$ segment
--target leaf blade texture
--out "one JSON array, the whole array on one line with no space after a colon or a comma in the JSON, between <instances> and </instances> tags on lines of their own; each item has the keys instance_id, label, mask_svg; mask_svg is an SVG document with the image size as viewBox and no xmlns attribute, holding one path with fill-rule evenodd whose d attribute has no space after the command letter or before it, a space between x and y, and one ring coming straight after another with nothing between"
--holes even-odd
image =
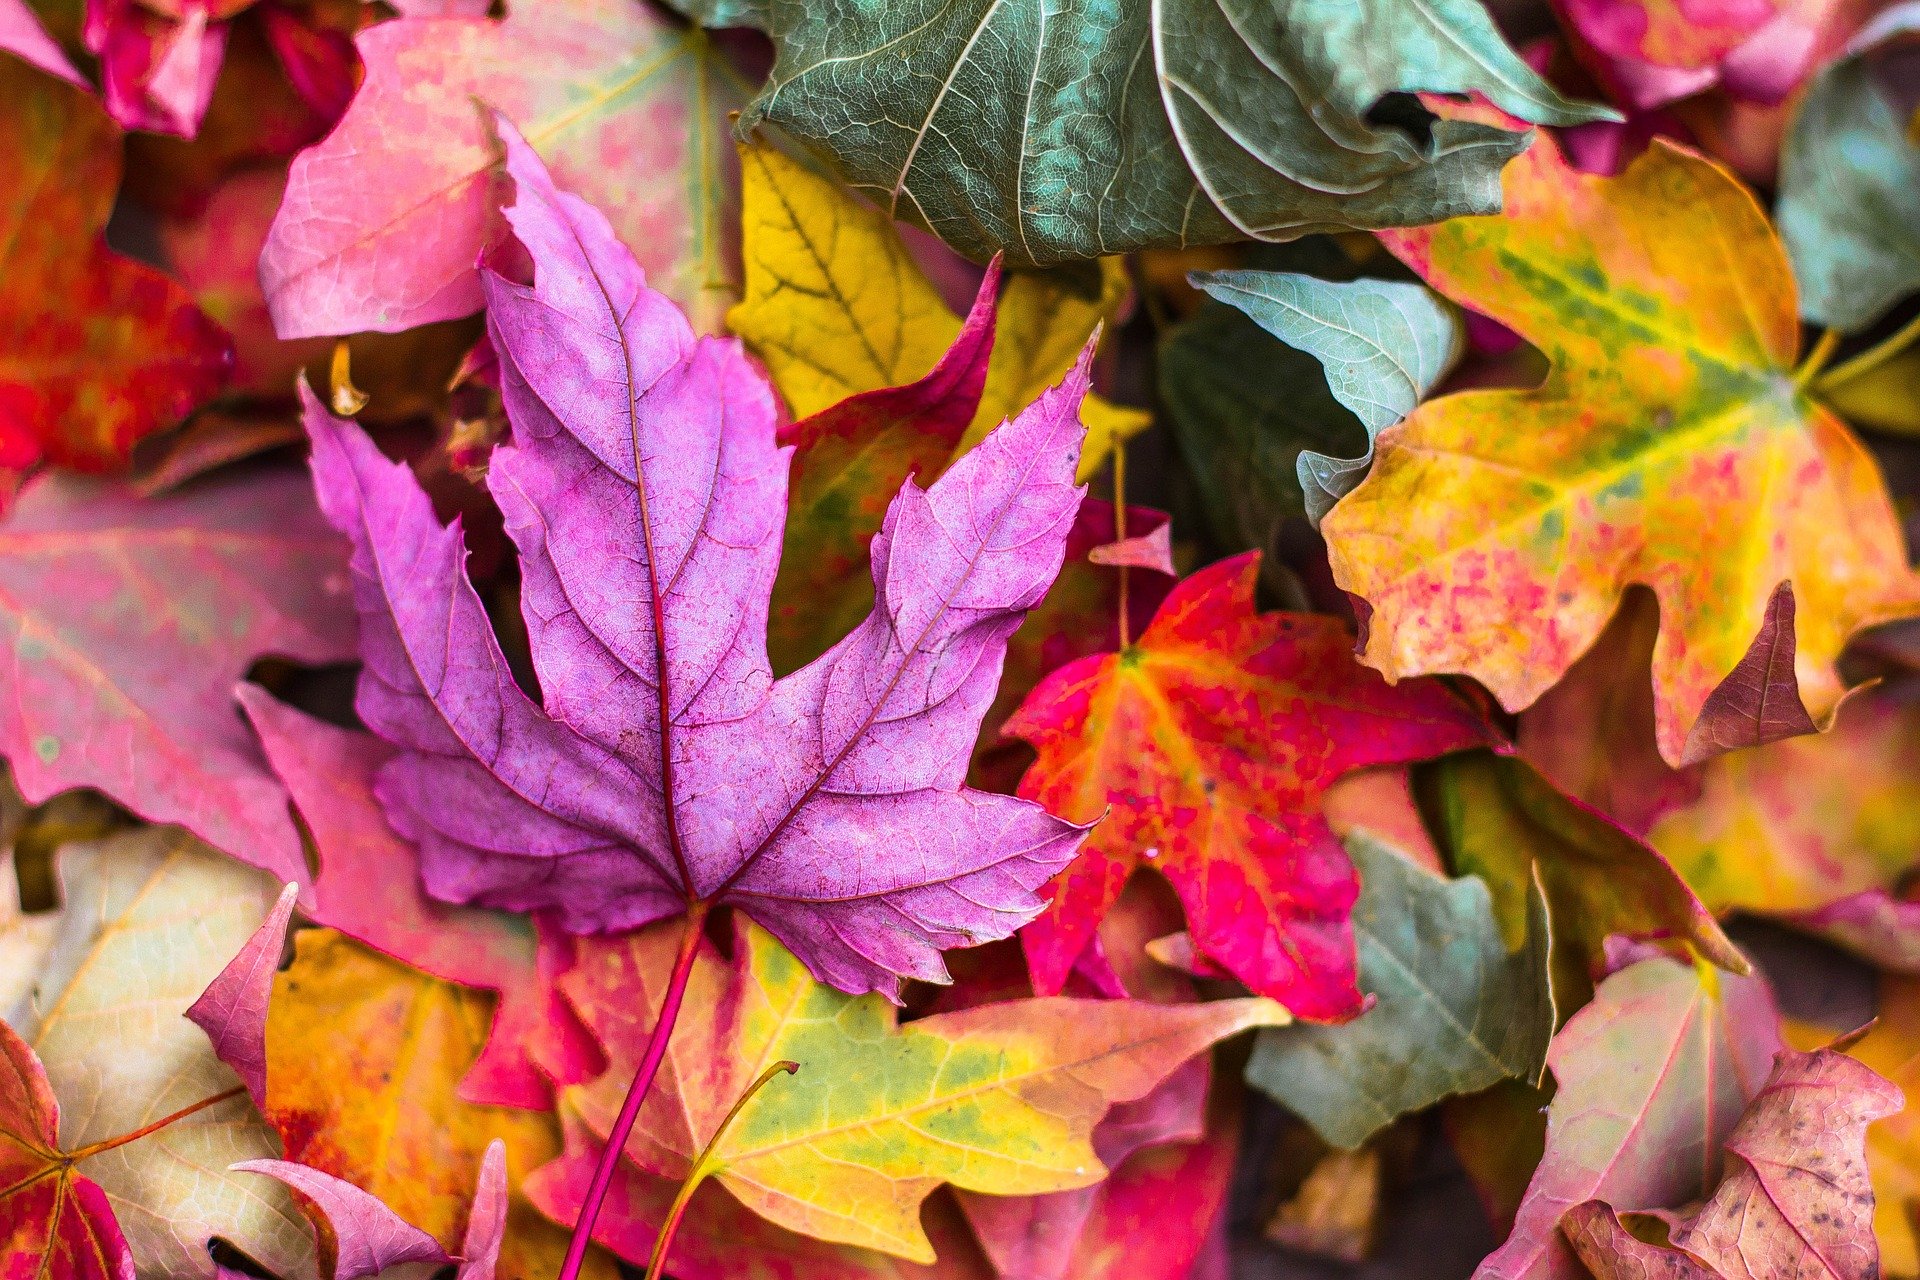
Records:
<instances>
[{"instance_id":1,"label":"leaf blade texture","mask_svg":"<svg viewBox=\"0 0 1920 1280\"><path fill-rule=\"evenodd\" d=\"M1781 150L1778 227L1801 283L1800 314L1819 324L1849 332L1867 327L1903 295L1920 286L1920 241L1913 232L1915 183L1920 183L1920 152L1906 134L1905 118L1874 71L1874 53L1920 31L1920 7L1902 3L1878 15L1848 43L1846 56L1816 74L1797 110Z\"/></svg>"},{"instance_id":2,"label":"leaf blade texture","mask_svg":"<svg viewBox=\"0 0 1920 1280\"><path fill-rule=\"evenodd\" d=\"M1077 848L1082 831L1027 802L963 788L972 737L994 692L1006 640L1053 581L1082 491L1073 482L1086 363L926 488L904 486L874 541L875 611L815 663L776 683L765 652L767 602L778 561L787 454L775 446L772 396L735 343L696 339L683 316L645 281L604 217L576 197L558 192L535 154L507 132L519 197L508 215L538 267L532 287L488 275L489 319L515 442L496 451L488 478L522 558L522 604L546 705L536 705L516 687L462 567L458 530L440 527L416 481L308 397L321 507L349 537L367 666L357 704L365 723L402 748L376 782L395 827L421 844L424 880L435 897L517 910L550 909L574 933L637 927L703 901L738 901L827 980L850 990L896 990L900 976L943 977L937 949L1006 935L1040 908L1034 892Z\"/></svg>"},{"instance_id":3,"label":"leaf blade texture","mask_svg":"<svg viewBox=\"0 0 1920 1280\"><path fill-rule=\"evenodd\" d=\"M1426 757L1489 740L1487 726L1437 684L1388 687L1352 660L1350 636L1338 620L1314 615L1256 613L1252 603L1258 556L1245 555L1204 568L1175 587L1135 647L1079 660L1049 675L1010 721L1007 731L1032 743L1039 757L1021 781L1021 793L1082 822L1100 818L1081 855L1054 885L1050 908L1022 936L1038 992L1058 991L1132 872L1146 865L1165 874L1183 901L1196 947L1259 993L1276 998L1299 1017L1321 1020L1347 1017L1360 1008L1349 914L1357 889L1350 865L1319 810L1321 794L1334 777L1356 767Z\"/></svg>"},{"instance_id":4,"label":"leaf blade texture","mask_svg":"<svg viewBox=\"0 0 1920 1280\"><path fill-rule=\"evenodd\" d=\"M39 459L95 471L125 467L135 440L179 421L223 387L233 357L230 339L194 305L186 291L158 271L108 249L103 234L121 177L120 136L99 106L82 91L12 57L0 57L0 95L10 106L0 124L0 161L15 178L0 205L0 466L17 470Z\"/></svg>"},{"instance_id":5,"label":"leaf blade texture","mask_svg":"<svg viewBox=\"0 0 1920 1280\"><path fill-rule=\"evenodd\" d=\"M1783 582L1798 604L1788 634L1800 700L1813 723L1827 724L1842 690L1833 662L1854 630L1911 611L1920 599L1877 464L1845 427L1793 385L1789 367L1798 342L1791 273L1779 241L1752 196L1720 167L1660 140L1616 178L1577 174L1547 139L1506 170L1507 212L1386 236L1392 249L1441 291L1534 339L1554 366L1538 390L1467 391L1433 400L1383 435L1373 471L1323 522L1336 580L1371 607L1366 661L1392 677L1444 671L1474 675L1514 712L1529 706L1597 639L1629 582L1646 582L1659 599L1662 622L1654 653L1656 729L1661 755L1677 766L1721 749L1715 696L1769 644L1763 632ZM1724 708L1736 721L1753 708Z\"/></svg>"},{"instance_id":6,"label":"leaf blade texture","mask_svg":"<svg viewBox=\"0 0 1920 1280\"><path fill-rule=\"evenodd\" d=\"M62 1107L66 1150L118 1137L234 1087L239 1081L215 1056L203 1032L181 1016L263 920L276 898L273 881L174 829L151 827L60 849L58 865L67 910L40 985L42 1004L17 1029L39 1056ZM124 1146L90 1156L84 1170L112 1205L141 1273L216 1280L206 1242L218 1234L287 1280L310 1280L316 1273L315 1242L289 1195L228 1169L236 1160L276 1156L273 1134L244 1099L234 1098Z\"/></svg>"},{"instance_id":7,"label":"leaf blade texture","mask_svg":"<svg viewBox=\"0 0 1920 1280\"><path fill-rule=\"evenodd\" d=\"M133 1257L103 1190L69 1165L48 1174L60 1164L58 1100L33 1050L6 1022L0 1022L0 1262L11 1274L28 1275L56 1268L59 1275L77 1280L133 1280Z\"/></svg>"},{"instance_id":8,"label":"leaf blade texture","mask_svg":"<svg viewBox=\"0 0 1920 1280\"><path fill-rule=\"evenodd\" d=\"M299 885L290 882L282 891L266 918L183 1015L205 1032L217 1055L240 1079L257 1106L263 1105L266 1094L266 1029L274 975L284 948Z\"/></svg>"},{"instance_id":9,"label":"leaf blade texture","mask_svg":"<svg viewBox=\"0 0 1920 1280\"><path fill-rule=\"evenodd\" d=\"M1345 842L1363 884L1353 917L1358 944L1360 986L1377 1001L1352 1022L1330 1027L1304 1025L1262 1031L1246 1070L1248 1080L1304 1119L1333 1146L1354 1150L1401 1114L1426 1107L1450 1095L1477 1092L1510 1077L1538 1083L1555 1026L1546 904L1537 885L1530 894L1528 931L1520 948L1509 954L1484 883L1472 876L1445 882L1417 868L1389 846L1362 829Z\"/></svg>"},{"instance_id":10,"label":"leaf blade texture","mask_svg":"<svg viewBox=\"0 0 1920 1280\"><path fill-rule=\"evenodd\" d=\"M742 921L729 962L703 943L683 1016L690 1034L676 1036L625 1154L644 1170L679 1178L762 1063L784 1058L801 1063L800 1072L754 1096L720 1145L716 1177L743 1205L787 1229L931 1263L936 1255L919 1221L921 1203L941 1182L1003 1194L1032 1194L1094 1184L1106 1174L1090 1137L1111 1104L1141 1098L1198 1051L1246 1028L1285 1022L1286 1011L1261 998L1182 1005L1058 998L989 1004L896 1026L896 1014L879 995L847 996L820 983L764 929ZM660 999L678 940L675 926L663 925L642 935L589 942L580 967L562 981L609 1052L608 1075L567 1092L566 1101L601 1136L608 1130L651 1020L630 995L642 989L649 1007Z\"/></svg>"},{"instance_id":11,"label":"leaf blade texture","mask_svg":"<svg viewBox=\"0 0 1920 1280\"><path fill-rule=\"evenodd\" d=\"M841 174L893 216L918 222L976 260L1003 252L1011 265L1045 265L1157 246L1203 244L1250 237L1284 239L1313 230L1411 224L1496 206L1498 167L1525 144L1523 136L1485 125L1440 121L1425 144L1363 118L1385 94L1477 90L1531 121L1570 123L1610 114L1564 101L1508 50L1479 5L1337 7L1294 4L1091 5L1058 13L1037 2L826 8L779 0L754 15L777 47L771 78L740 119L742 133L769 122L825 154Z\"/></svg>"},{"instance_id":12,"label":"leaf blade texture","mask_svg":"<svg viewBox=\"0 0 1920 1280\"><path fill-rule=\"evenodd\" d=\"M716 321L730 290L721 232L736 196L731 152L719 138L727 112L745 102L740 83L719 49L647 8L609 0L510 5L505 19L470 16L407 18L366 28L356 41L367 75L339 127L296 159L261 259L261 276L281 338L328 336L371 330L390 332L477 312L485 301L475 260L504 239L497 211L501 153L488 124L494 110L512 118L570 184L595 194L620 211L622 238L643 248L650 277L708 324ZM674 175L678 180L632 187L623 176L632 169Z\"/></svg>"},{"instance_id":13,"label":"leaf blade texture","mask_svg":"<svg viewBox=\"0 0 1920 1280\"><path fill-rule=\"evenodd\" d=\"M312 1211L327 1226L338 1249L333 1270L334 1280L362 1280L390 1267L409 1263L446 1264L448 1257L433 1238L399 1216L382 1201L352 1183L294 1162L275 1159L259 1159L235 1163L232 1170L270 1177L299 1192L314 1207Z\"/></svg>"},{"instance_id":14,"label":"leaf blade texture","mask_svg":"<svg viewBox=\"0 0 1920 1280\"><path fill-rule=\"evenodd\" d=\"M0 636L17 659L13 675L19 692L0 713L0 744L23 795L36 802L71 787L93 785L149 820L180 823L217 847L284 880L307 881L299 837L286 812L286 796L233 711L233 685L259 656L275 654L315 664L350 659L356 648L338 539L323 523L296 473L213 482L149 501L103 483L53 475L30 482L0 528Z\"/></svg>"},{"instance_id":15,"label":"leaf blade texture","mask_svg":"<svg viewBox=\"0 0 1920 1280\"><path fill-rule=\"evenodd\" d=\"M1309 520L1317 524L1332 506L1361 482L1372 462L1374 441L1380 431L1405 417L1438 383L1463 352L1465 335L1457 315L1431 291L1416 283L1364 279L1336 283L1297 273L1242 270L1196 273L1193 281L1204 293L1243 312L1279 341L1314 356L1323 366L1333 397L1356 416L1367 432L1368 450L1357 458L1343 459L1304 449L1295 462Z\"/></svg>"},{"instance_id":16,"label":"leaf blade texture","mask_svg":"<svg viewBox=\"0 0 1920 1280\"><path fill-rule=\"evenodd\" d=\"M322 866L306 908L311 919L439 979L499 993L486 1046L460 1085L461 1096L479 1103L542 1111L550 1105L552 1084L574 1083L597 1068L597 1054L551 984L552 973L568 959L530 920L505 913L443 903L428 897L420 881L418 849L391 830L375 791L375 776L396 752L372 734L341 729L310 718L251 685L240 688L240 699L270 761L312 833Z\"/></svg>"},{"instance_id":17,"label":"leaf blade texture","mask_svg":"<svg viewBox=\"0 0 1920 1280\"><path fill-rule=\"evenodd\" d=\"M888 216L852 197L845 187L761 141L741 144L743 297L728 313L727 324L767 366L776 388L798 418L815 418L849 397L906 385L928 374L944 352L957 344L965 323L953 315ZM1116 258L1100 262L1097 292L1058 274L1020 270L1003 276L987 378L963 437L949 453L969 448L1003 419L1012 416L1070 371L1097 325L1115 322L1129 294L1127 274ZM1079 478L1090 479L1115 444L1147 428L1148 414L1089 394L1080 407L1088 432Z\"/></svg>"},{"instance_id":18,"label":"leaf blade texture","mask_svg":"<svg viewBox=\"0 0 1920 1280\"><path fill-rule=\"evenodd\" d=\"M1580 1280L1582 1269L1558 1227L1568 1209L1594 1198L1652 1208L1673 1208L1706 1194L1719 1181L1721 1145L1768 1077L1780 1042L1776 1011L1765 983L1657 957L1635 962L1601 982L1592 1003L1577 1012L1555 1038L1547 1059L1559 1087L1549 1110L1546 1151L1529 1184L1508 1240L1475 1270L1477 1280Z\"/></svg>"}]
</instances>

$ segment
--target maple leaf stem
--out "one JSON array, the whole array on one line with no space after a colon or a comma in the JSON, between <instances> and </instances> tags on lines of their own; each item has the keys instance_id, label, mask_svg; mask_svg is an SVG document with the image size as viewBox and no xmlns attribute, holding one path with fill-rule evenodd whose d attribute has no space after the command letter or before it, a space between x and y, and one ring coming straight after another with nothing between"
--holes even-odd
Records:
<instances>
[{"instance_id":1,"label":"maple leaf stem","mask_svg":"<svg viewBox=\"0 0 1920 1280\"><path fill-rule=\"evenodd\" d=\"M65 1161L70 1164L136 1141L195 1113L246 1093L245 1086L238 1086L201 1100L131 1132L82 1147L65 1154Z\"/></svg>"},{"instance_id":2,"label":"maple leaf stem","mask_svg":"<svg viewBox=\"0 0 1920 1280\"><path fill-rule=\"evenodd\" d=\"M799 1063L789 1060L781 1060L768 1067L739 1097L717 1127L678 1191L660 1231L650 1258L645 1280L659 1280L674 1236L695 1191L718 1167L715 1153L735 1119L753 1097L778 1074L792 1075L799 1070Z\"/></svg>"},{"instance_id":3,"label":"maple leaf stem","mask_svg":"<svg viewBox=\"0 0 1920 1280\"><path fill-rule=\"evenodd\" d=\"M1841 340L1838 330L1830 329L1823 332L1799 367L1794 370L1793 381L1796 390L1805 388L1824 369Z\"/></svg>"},{"instance_id":4,"label":"maple leaf stem","mask_svg":"<svg viewBox=\"0 0 1920 1280\"><path fill-rule=\"evenodd\" d=\"M608 1191L615 1168L659 1068L679 1014L696 957L710 902L698 899L689 905L685 931L659 1014L620 1111L609 1135L582 1205L557 1280L577 1280L597 1217Z\"/></svg>"},{"instance_id":5,"label":"maple leaf stem","mask_svg":"<svg viewBox=\"0 0 1920 1280\"><path fill-rule=\"evenodd\" d=\"M1907 349L1920 337L1920 315L1916 315L1893 334L1869 349L1849 359L1833 369L1824 380L1828 385L1844 383L1870 372Z\"/></svg>"},{"instance_id":6,"label":"maple leaf stem","mask_svg":"<svg viewBox=\"0 0 1920 1280\"><path fill-rule=\"evenodd\" d=\"M1125 486L1125 468L1126 454L1124 441L1115 438L1112 445L1112 462L1115 542L1124 542L1127 537L1127 512ZM1129 590L1129 569L1124 563L1118 567L1117 607L1119 648L1123 651L1130 647Z\"/></svg>"}]
</instances>

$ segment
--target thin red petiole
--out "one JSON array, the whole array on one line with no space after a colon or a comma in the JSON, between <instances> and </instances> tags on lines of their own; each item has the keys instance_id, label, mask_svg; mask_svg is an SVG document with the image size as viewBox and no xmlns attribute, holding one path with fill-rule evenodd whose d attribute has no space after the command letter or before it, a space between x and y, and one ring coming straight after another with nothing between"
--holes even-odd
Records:
<instances>
[{"instance_id":1,"label":"thin red petiole","mask_svg":"<svg viewBox=\"0 0 1920 1280\"><path fill-rule=\"evenodd\" d=\"M731 1107L698 1157L681 1186L659 1233L651 1255L645 1280L659 1280L674 1236L696 1189L715 1170L714 1154L736 1118L748 1102L776 1075L782 1073L791 1075L799 1070L799 1063L782 1059L766 1069Z\"/></svg>"},{"instance_id":2,"label":"thin red petiole","mask_svg":"<svg viewBox=\"0 0 1920 1280\"><path fill-rule=\"evenodd\" d=\"M689 906L681 945L662 1005L644 1054L607 1141L581 1209L557 1280L577 1280L594 1226L611 1183L613 1173L664 1055L681 1007L698 949L709 904L698 900Z\"/></svg>"},{"instance_id":3,"label":"thin red petiole","mask_svg":"<svg viewBox=\"0 0 1920 1280\"><path fill-rule=\"evenodd\" d=\"M64 1161L70 1164L138 1140L198 1112L245 1093L245 1086L239 1086L202 1100L131 1132L85 1146L64 1154Z\"/></svg>"}]
</instances>

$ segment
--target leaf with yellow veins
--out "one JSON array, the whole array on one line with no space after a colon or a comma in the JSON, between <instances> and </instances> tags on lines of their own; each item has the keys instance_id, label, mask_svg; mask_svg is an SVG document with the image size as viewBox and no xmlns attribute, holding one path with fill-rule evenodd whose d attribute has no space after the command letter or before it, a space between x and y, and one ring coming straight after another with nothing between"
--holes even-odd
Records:
<instances>
[{"instance_id":1,"label":"leaf with yellow veins","mask_svg":"<svg viewBox=\"0 0 1920 1280\"><path fill-rule=\"evenodd\" d=\"M1793 278L1779 240L1753 196L1717 164L1660 140L1616 178L1576 173L1545 137L1504 170L1505 212L1383 235L1390 248L1442 293L1515 329L1549 356L1553 371L1537 390L1470 390L1429 401L1383 435L1371 476L1325 519L1335 579L1371 609L1365 660L1391 677L1452 671L1477 677L1512 711L1527 707L1597 639L1630 583L1646 583L1660 600L1661 627L1652 662L1659 750L1673 764L1826 723L1843 690L1833 662L1853 631L1920 607L1920 583L1908 569L1900 527L1875 462L1842 424L1807 396L1791 373L1799 335Z\"/></svg>"},{"instance_id":2,"label":"leaf with yellow veins","mask_svg":"<svg viewBox=\"0 0 1920 1280\"><path fill-rule=\"evenodd\" d=\"M624 1152L644 1173L679 1180L752 1080L781 1058L801 1064L797 1076L773 1080L744 1106L714 1153L715 1178L750 1210L789 1230L932 1263L936 1255L920 1221L922 1201L943 1183L1003 1195L1030 1195L1092 1185L1107 1174L1089 1138L1110 1105L1141 1098L1192 1056L1239 1030L1288 1022L1282 1006L1262 997L1183 1005L1061 998L1005 1001L898 1025L896 1009L877 994L851 998L819 982L765 930L737 916L730 962L704 941L665 1060ZM569 1088L562 1099L598 1137L609 1133L665 990L683 926L675 922L617 938L583 940L578 965L560 983L608 1053L609 1070L595 1082Z\"/></svg>"},{"instance_id":3,"label":"leaf with yellow veins","mask_svg":"<svg viewBox=\"0 0 1920 1280\"><path fill-rule=\"evenodd\" d=\"M885 212L857 200L843 186L763 143L742 144L744 298L728 314L727 323L761 359L796 419L809 417L852 395L913 382L928 373L960 334L962 323L917 265ZM1097 324L1113 319L1127 298L1127 280L1118 258L1101 262L1097 288L1080 289L1059 274L1018 273L1006 285L998 313L998 333L985 388L962 451L1066 374ZM1089 396L1081 413L1089 432L1079 472L1082 481L1099 469L1113 444L1147 427L1149 414Z\"/></svg>"},{"instance_id":4,"label":"leaf with yellow veins","mask_svg":"<svg viewBox=\"0 0 1920 1280\"><path fill-rule=\"evenodd\" d=\"M352 1182L453 1251L461 1248L472 1192L490 1141L504 1140L510 1185L560 1152L559 1126L551 1113L472 1104L455 1091L487 1039L494 1003L488 994L434 978L373 951L331 929L311 929L296 935L294 963L275 977L267 1024L267 1117L284 1141L286 1158ZM511 1201L496 1273L501 1280L546 1280L558 1271L568 1234L516 1197ZM596 1250L584 1275L593 1280L612 1280L613 1260Z\"/></svg>"}]
</instances>

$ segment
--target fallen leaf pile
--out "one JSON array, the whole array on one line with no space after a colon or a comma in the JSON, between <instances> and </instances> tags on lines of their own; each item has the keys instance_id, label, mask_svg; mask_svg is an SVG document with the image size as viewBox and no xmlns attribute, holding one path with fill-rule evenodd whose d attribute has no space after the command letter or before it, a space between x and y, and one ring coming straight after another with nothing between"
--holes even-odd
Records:
<instances>
[{"instance_id":1,"label":"fallen leaf pile","mask_svg":"<svg viewBox=\"0 0 1920 1280\"><path fill-rule=\"evenodd\" d=\"M0 1280L1271 1280L1352 1272L1386 1280L1920 1280L1920 704L1920 0L1515 0L842 4L821 0L0 0Z\"/></svg>"}]
</instances>

